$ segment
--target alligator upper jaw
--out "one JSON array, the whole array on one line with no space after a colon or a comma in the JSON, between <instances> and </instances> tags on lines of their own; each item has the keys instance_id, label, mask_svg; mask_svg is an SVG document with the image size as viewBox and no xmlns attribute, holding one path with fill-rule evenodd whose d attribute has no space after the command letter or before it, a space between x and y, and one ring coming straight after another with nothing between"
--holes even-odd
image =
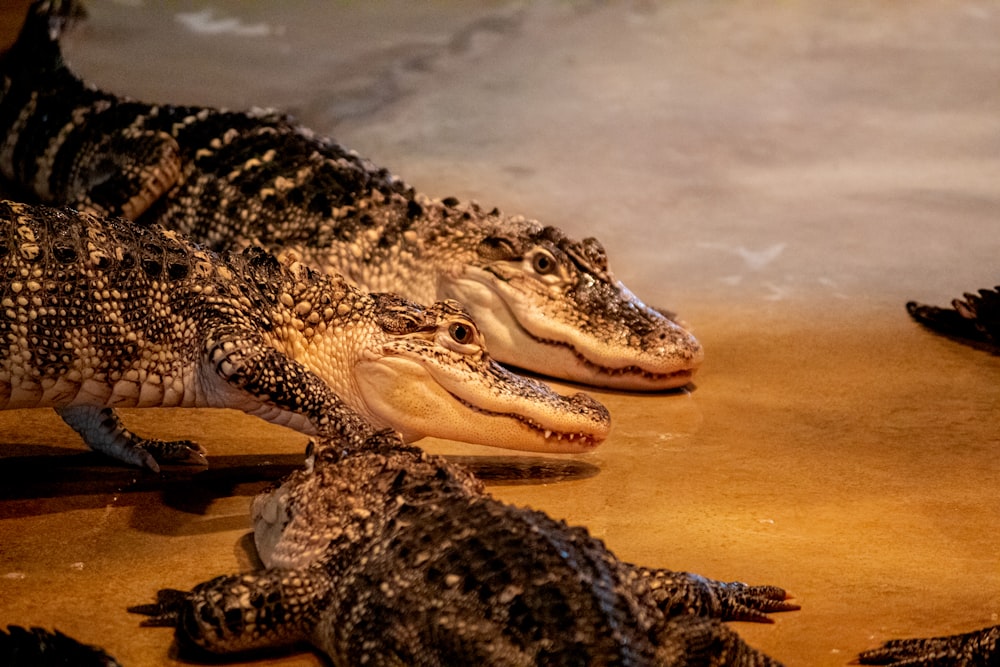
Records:
<instances>
[{"instance_id":1,"label":"alligator upper jaw","mask_svg":"<svg viewBox=\"0 0 1000 667\"><path fill-rule=\"evenodd\" d=\"M508 328L509 336L504 344L496 344L495 339L491 339L491 355L502 363L533 372L590 386L629 391L652 392L676 389L689 385L705 356L697 339L685 332L676 354L637 354L634 350L619 349L605 343L602 350L590 350L591 354L584 354L574 343L559 339L538 337L519 323Z\"/></svg>"},{"instance_id":2,"label":"alligator upper jaw","mask_svg":"<svg viewBox=\"0 0 1000 667\"><path fill-rule=\"evenodd\" d=\"M643 313L644 328L652 332L642 336L632 336L625 325L617 322L609 315L596 318L585 329L573 321L565 321L523 301L524 295L513 285L485 271L468 269L457 278L449 281L442 293L463 303L479 326L489 346L491 356L501 362L539 374L592 386L631 391L659 391L679 388L688 385L704 358L703 349L695 337L679 324L634 298L635 311ZM603 336L592 332L601 329L601 319L606 321L607 334ZM622 299L632 294L621 285ZM613 341L627 339L629 343Z\"/></svg>"},{"instance_id":3,"label":"alligator upper jaw","mask_svg":"<svg viewBox=\"0 0 1000 667\"><path fill-rule=\"evenodd\" d=\"M357 375L367 410L374 419L399 431L405 440L411 441L430 436L517 450L556 453L589 452L606 438L610 429L610 416L605 407L585 394L565 396L556 393L540 382L518 376L489 361L475 372L461 372L454 368L431 367L423 360L397 356L388 356L369 360L359 365Z\"/></svg>"},{"instance_id":4,"label":"alligator upper jaw","mask_svg":"<svg viewBox=\"0 0 1000 667\"><path fill-rule=\"evenodd\" d=\"M516 315L511 311L514 349L520 351L510 355L510 350L491 346L494 357L503 362L587 385L621 390L650 392L676 389L689 384L704 359L704 351L699 341L686 329L657 313L650 314L660 321L659 335L646 335L645 341L631 346L614 342L611 335L603 341L598 336L555 325L550 321Z\"/></svg>"}]
</instances>

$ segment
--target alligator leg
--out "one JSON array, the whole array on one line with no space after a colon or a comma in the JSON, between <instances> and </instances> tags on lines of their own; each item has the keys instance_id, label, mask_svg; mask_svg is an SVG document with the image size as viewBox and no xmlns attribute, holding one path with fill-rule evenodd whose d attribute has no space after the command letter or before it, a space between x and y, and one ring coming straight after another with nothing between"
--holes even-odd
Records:
<instances>
[{"instance_id":1,"label":"alligator leg","mask_svg":"<svg viewBox=\"0 0 1000 667\"><path fill-rule=\"evenodd\" d=\"M865 651L858 656L859 664L902 666L945 667L970 667L1000 664L1000 626L993 626L976 631L957 635L924 639L913 639L893 640L876 649Z\"/></svg>"},{"instance_id":2,"label":"alligator leg","mask_svg":"<svg viewBox=\"0 0 1000 667\"><path fill-rule=\"evenodd\" d=\"M141 438L127 429L113 409L84 405L58 408L57 412L67 424L77 431L91 448L121 461L160 472L159 463L187 463L207 466L206 451L199 445L190 441L166 441Z\"/></svg>"},{"instance_id":3,"label":"alligator leg","mask_svg":"<svg viewBox=\"0 0 1000 667\"><path fill-rule=\"evenodd\" d=\"M635 584L636 590L650 594L659 608L668 616L683 614L727 621L773 622L767 614L777 612L799 610L799 605L788 601L788 595L784 589L774 586L752 586L739 582L722 582L691 573L631 566L636 579Z\"/></svg>"},{"instance_id":4,"label":"alligator leg","mask_svg":"<svg viewBox=\"0 0 1000 667\"><path fill-rule=\"evenodd\" d=\"M244 411L274 423L287 425L297 418L305 418L315 435L331 437L346 449L369 447L373 438L384 438L377 426L368 422L343 401L324 381L302 364L284 355L256 338L249 338L238 330L227 332L216 332L216 337L206 345L207 360L226 384L249 395L250 400L243 406ZM398 446L403 442L394 433L387 441ZM296 428L307 434L310 430L300 423ZM223 407L241 407L231 402L227 402Z\"/></svg>"},{"instance_id":5,"label":"alligator leg","mask_svg":"<svg viewBox=\"0 0 1000 667\"><path fill-rule=\"evenodd\" d=\"M221 654L291 645L308 639L321 609L329 603L331 578L321 569L280 570L272 569L256 573L222 576L198 585L189 592L167 589L158 591L156 603L129 607L130 612L150 616L142 625L174 627L179 646L183 649L195 648L215 654Z\"/></svg>"},{"instance_id":6,"label":"alligator leg","mask_svg":"<svg viewBox=\"0 0 1000 667\"><path fill-rule=\"evenodd\" d=\"M60 173L62 166L55 161L40 169L38 178L48 177L48 192L57 201L72 203L76 208L101 216L116 215L134 220L142 214L177 181L181 172L181 161L176 140L165 132L130 127L93 138L95 143L80 148L68 173Z\"/></svg>"},{"instance_id":7,"label":"alligator leg","mask_svg":"<svg viewBox=\"0 0 1000 667\"><path fill-rule=\"evenodd\" d=\"M243 333L229 331L207 344L206 360L229 388L236 388L248 395L242 404L224 396L216 405L209 399L199 405L203 407L233 407L276 424L288 425L298 417L304 419L317 435L328 434L347 448L371 447L373 443L401 445L397 435L387 435L367 422L336 395L328 385L303 365L291 359L257 339L248 339ZM204 448L191 441L166 441L142 438L127 429L112 408L83 405L58 408L58 412L65 422L80 434L91 448L121 461L159 472L161 462L207 464ZM292 424L301 430L305 424Z\"/></svg>"},{"instance_id":8,"label":"alligator leg","mask_svg":"<svg viewBox=\"0 0 1000 667\"><path fill-rule=\"evenodd\" d=\"M673 667L780 667L780 663L746 644L739 636L718 620L684 615L670 619L659 633L657 639L656 663Z\"/></svg>"}]
</instances>

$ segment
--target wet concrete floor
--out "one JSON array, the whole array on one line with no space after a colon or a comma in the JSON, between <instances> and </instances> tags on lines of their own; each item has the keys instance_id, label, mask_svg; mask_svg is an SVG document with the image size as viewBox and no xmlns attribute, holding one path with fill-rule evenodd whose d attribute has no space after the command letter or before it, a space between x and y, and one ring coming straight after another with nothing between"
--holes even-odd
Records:
<instances>
[{"instance_id":1,"label":"wet concrete floor","mask_svg":"<svg viewBox=\"0 0 1000 667\"><path fill-rule=\"evenodd\" d=\"M616 420L610 440L591 456L549 457L544 465L500 450L427 440L428 449L530 472L525 479L491 483L495 495L589 527L622 557L639 563L787 587L803 606L770 625L735 624L747 641L790 665L844 665L859 651L890 637L958 632L997 623L1000 608L1000 459L997 455L1000 358L930 334L909 321L902 305L910 298L937 303L998 281L1000 186L1000 7L986 0L847 3L817 0L759 4L691 1L616 3L239 3L232 0L144 6L141 2L91 2L91 18L66 41L69 58L89 81L145 100L285 108L434 195L469 197L604 240L616 274L648 302L679 311L703 340L708 358L691 391L656 396L595 391ZM211 467L154 477L108 464L88 452L52 412L0 413L0 624L41 624L105 646L127 665L169 664L170 631L138 628L125 606L146 601L162 586L185 588L216 575L255 566L246 540L249 495L299 463L303 437L228 411L129 412L131 426L143 433L197 439L211 451ZM306 653L275 664L321 664ZM6 10L7 33L16 30L17 12Z\"/></svg>"}]
</instances>

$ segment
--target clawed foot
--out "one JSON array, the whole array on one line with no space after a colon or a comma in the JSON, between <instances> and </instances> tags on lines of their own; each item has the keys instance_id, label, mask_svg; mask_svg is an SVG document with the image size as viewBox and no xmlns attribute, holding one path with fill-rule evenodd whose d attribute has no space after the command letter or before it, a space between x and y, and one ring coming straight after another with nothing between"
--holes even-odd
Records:
<instances>
[{"instance_id":1,"label":"clawed foot","mask_svg":"<svg viewBox=\"0 0 1000 667\"><path fill-rule=\"evenodd\" d=\"M148 469L156 473L160 472L160 463L207 465L206 450L196 443L187 440L169 441L142 438L127 429L113 408L88 405L76 405L57 408L59 414L67 424L79 433L91 448L120 461Z\"/></svg>"},{"instance_id":2,"label":"clawed foot","mask_svg":"<svg viewBox=\"0 0 1000 667\"><path fill-rule=\"evenodd\" d=\"M156 472L160 472L160 464L171 464L207 466L208 462L206 457L207 451L201 445L189 440L172 441L152 440L144 440L136 444L137 455L140 459L142 466Z\"/></svg>"},{"instance_id":3,"label":"clawed foot","mask_svg":"<svg viewBox=\"0 0 1000 667\"><path fill-rule=\"evenodd\" d=\"M648 583L657 605L668 616L685 614L724 621L743 621L765 623L773 622L768 614L801 609L799 605L789 601L790 596L783 588L767 585L753 586L740 582L728 582L711 579L691 572L674 572L662 569L653 570L640 568L639 574Z\"/></svg>"},{"instance_id":4,"label":"clawed foot","mask_svg":"<svg viewBox=\"0 0 1000 667\"><path fill-rule=\"evenodd\" d=\"M774 586L753 586L738 582L715 582L716 588L715 592L721 604L720 619L724 621L741 621L765 623L774 623L768 614L778 612L800 610L800 605L788 601L790 597L784 589Z\"/></svg>"},{"instance_id":5,"label":"clawed foot","mask_svg":"<svg viewBox=\"0 0 1000 667\"><path fill-rule=\"evenodd\" d=\"M180 613L188 598L188 592L176 589L161 589L157 594L157 601L153 603L132 606L127 608L128 612L150 617L143 620L139 625L147 627L176 627L180 617Z\"/></svg>"},{"instance_id":6,"label":"clawed foot","mask_svg":"<svg viewBox=\"0 0 1000 667\"><path fill-rule=\"evenodd\" d=\"M857 664L878 665L889 665L893 667L971 667L996 664L1000 656L1000 625L981 630L963 634L925 639L908 639L888 641L879 648L862 652L858 657Z\"/></svg>"},{"instance_id":7,"label":"clawed foot","mask_svg":"<svg viewBox=\"0 0 1000 667\"><path fill-rule=\"evenodd\" d=\"M921 304L911 301L906 304L907 311L916 321L941 334L961 339L978 347L983 345L994 351L1000 342L1000 289L987 290L983 289L976 293L965 293L962 299L953 299L950 309Z\"/></svg>"}]
</instances>

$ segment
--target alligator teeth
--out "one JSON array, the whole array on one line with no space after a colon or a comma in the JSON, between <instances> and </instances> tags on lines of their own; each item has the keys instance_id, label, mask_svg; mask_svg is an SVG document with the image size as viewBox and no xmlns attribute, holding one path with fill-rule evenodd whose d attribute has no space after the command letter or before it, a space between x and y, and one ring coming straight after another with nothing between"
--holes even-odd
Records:
<instances>
[{"instance_id":1,"label":"alligator teeth","mask_svg":"<svg viewBox=\"0 0 1000 667\"><path fill-rule=\"evenodd\" d=\"M564 439L573 442L580 440L587 444L593 445L592 438L588 434L580 432L576 433L568 433L554 432L550 429L543 429L541 425L524 416L516 414L506 414L494 412L480 408L453 394L453 398L470 409L481 413L515 419L536 432L542 433L546 440L550 439L554 436L560 440Z\"/></svg>"}]
</instances>

